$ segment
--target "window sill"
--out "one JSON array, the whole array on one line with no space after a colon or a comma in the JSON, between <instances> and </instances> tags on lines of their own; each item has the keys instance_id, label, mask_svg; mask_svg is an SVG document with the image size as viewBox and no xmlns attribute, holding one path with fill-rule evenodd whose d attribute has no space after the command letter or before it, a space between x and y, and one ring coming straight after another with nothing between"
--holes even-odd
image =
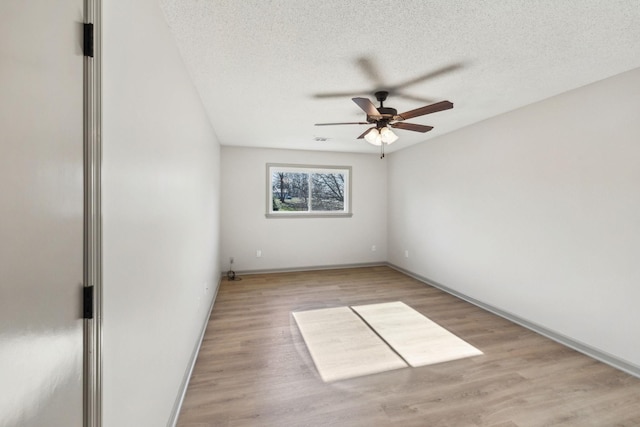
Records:
<instances>
[{"instance_id":1,"label":"window sill","mask_svg":"<svg viewBox=\"0 0 640 427\"><path fill-rule=\"evenodd\" d=\"M265 214L265 218L349 218L354 215L351 213L346 213L342 212L338 213L306 213L296 212L286 213L269 213Z\"/></svg>"}]
</instances>

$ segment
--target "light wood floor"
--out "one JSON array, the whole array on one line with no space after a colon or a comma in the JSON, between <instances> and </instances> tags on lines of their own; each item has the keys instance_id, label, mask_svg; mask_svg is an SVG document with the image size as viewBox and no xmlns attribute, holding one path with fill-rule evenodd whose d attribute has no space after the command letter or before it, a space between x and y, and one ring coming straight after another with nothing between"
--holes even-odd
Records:
<instances>
[{"instance_id":1,"label":"light wood floor","mask_svg":"<svg viewBox=\"0 0 640 427\"><path fill-rule=\"evenodd\" d=\"M222 282L178 423L179 427L234 426L454 426L507 426L640 426L640 380L576 352L476 307L386 267L366 268L243 276L241 281ZM484 355L425 367L404 369L331 383L321 382L290 313L295 310L396 301L404 302L482 351Z\"/></svg>"}]
</instances>

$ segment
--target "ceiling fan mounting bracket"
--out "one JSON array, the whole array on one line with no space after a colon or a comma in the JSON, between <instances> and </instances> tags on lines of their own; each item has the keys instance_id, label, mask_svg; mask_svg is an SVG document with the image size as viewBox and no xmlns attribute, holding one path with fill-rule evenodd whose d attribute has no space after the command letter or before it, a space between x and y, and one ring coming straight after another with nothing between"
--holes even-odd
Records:
<instances>
[{"instance_id":1,"label":"ceiling fan mounting bracket","mask_svg":"<svg viewBox=\"0 0 640 427\"><path fill-rule=\"evenodd\" d=\"M381 104L386 100L389 93L388 91L378 91L374 93L376 98Z\"/></svg>"}]
</instances>

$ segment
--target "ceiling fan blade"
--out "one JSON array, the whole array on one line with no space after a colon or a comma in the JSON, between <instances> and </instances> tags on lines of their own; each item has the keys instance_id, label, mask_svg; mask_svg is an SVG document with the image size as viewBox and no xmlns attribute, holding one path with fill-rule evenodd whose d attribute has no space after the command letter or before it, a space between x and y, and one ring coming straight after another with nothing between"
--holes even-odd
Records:
<instances>
[{"instance_id":1,"label":"ceiling fan blade","mask_svg":"<svg viewBox=\"0 0 640 427\"><path fill-rule=\"evenodd\" d=\"M369 128L362 133L357 139L363 139L366 134L372 129L375 129L375 125L374 127Z\"/></svg>"},{"instance_id":2,"label":"ceiling fan blade","mask_svg":"<svg viewBox=\"0 0 640 427\"><path fill-rule=\"evenodd\" d=\"M341 122L337 123L316 123L315 126L322 126L341 125L354 125L371 124L368 122Z\"/></svg>"},{"instance_id":3,"label":"ceiling fan blade","mask_svg":"<svg viewBox=\"0 0 640 427\"><path fill-rule=\"evenodd\" d=\"M368 116L379 117L381 118L381 114L374 105L368 98L361 98L357 97L352 99Z\"/></svg>"},{"instance_id":4,"label":"ceiling fan blade","mask_svg":"<svg viewBox=\"0 0 640 427\"><path fill-rule=\"evenodd\" d=\"M463 67L463 63L453 63L453 64L446 66L423 75L390 87L389 90L390 92L405 88L412 85L425 81L456 70Z\"/></svg>"},{"instance_id":5,"label":"ceiling fan blade","mask_svg":"<svg viewBox=\"0 0 640 427\"><path fill-rule=\"evenodd\" d=\"M363 95L370 92L368 91L370 90L362 90L364 91L354 92L338 92L324 93L314 94L313 97L318 99L331 98L341 97L342 98L349 97L353 97L359 95Z\"/></svg>"},{"instance_id":6,"label":"ceiling fan blade","mask_svg":"<svg viewBox=\"0 0 640 427\"><path fill-rule=\"evenodd\" d=\"M360 67L368 79L373 83L374 87L378 88L378 87L382 88L385 86L381 77L378 69L372 59L368 57L360 57L355 60L356 65ZM342 92L334 92L313 94L313 97L319 99L341 97L353 97L367 94L372 92L371 88L362 91Z\"/></svg>"},{"instance_id":7,"label":"ceiling fan blade","mask_svg":"<svg viewBox=\"0 0 640 427\"><path fill-rule=\"evenodd\" d=\"M428 126L417 124L401 122L397 122L399 123L392 123L388 125L392 127L401 129L425 133L433 129L433 127L432 126Z\"/></svg>"},{"instance_id":8,"label":"ceiling fan blade","mask_svg":"<svg viewBox=\"0 0 640 427\"><path fill-rule=\"evenodd\" d=\"M431 104L435 102L435 100L431 98L420 97L402 92L398 91L393 93L393 96L397 98L401 98L413 101L416 101L425 104Z\"/></svg>"},{"instance_id":9,"label":"ceiling fan blade","mask_svg":"<svg viewBox=\"0 0 640 427\"><path fill-rule=\"evenodd\" d=\"M437 103L422 107L402 113L398 115L396 120L405 120L416 117L445 110L453 108L453 104L449 101L442 101Z\"/></svg>"},{"instance_id":10,"label":"ceiling fan blade","mask_svg":"<svg viewBox=\"0 0 640 427\"><path fill-rule=\"evenodd\" d=\"M383 81L377 68L374 63L370 58L366 57L359 57L356 62L358 66L362 69L369 79L376 87L380 87L384 86Z\"/></svg>"}]
</instances>

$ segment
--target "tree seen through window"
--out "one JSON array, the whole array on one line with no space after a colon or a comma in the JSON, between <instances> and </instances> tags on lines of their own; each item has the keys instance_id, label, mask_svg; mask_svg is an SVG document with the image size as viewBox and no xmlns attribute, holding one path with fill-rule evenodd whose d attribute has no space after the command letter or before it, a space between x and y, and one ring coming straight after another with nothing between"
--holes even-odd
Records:
<instances>
[{"instance_id":1,"label":"tree seen through window","mask_svg":"<svg viewBox=\"0 0 640 427\"><path fill-rule=\"evenodd\" d=\"M328 212L343 212L347 211L345 204L348 180L348 170L339 169L334 171L323 169L304 171L304 167L288 168L282 168L270 167L271 187L271 212Z\"/></svg>"}]
</instances>

